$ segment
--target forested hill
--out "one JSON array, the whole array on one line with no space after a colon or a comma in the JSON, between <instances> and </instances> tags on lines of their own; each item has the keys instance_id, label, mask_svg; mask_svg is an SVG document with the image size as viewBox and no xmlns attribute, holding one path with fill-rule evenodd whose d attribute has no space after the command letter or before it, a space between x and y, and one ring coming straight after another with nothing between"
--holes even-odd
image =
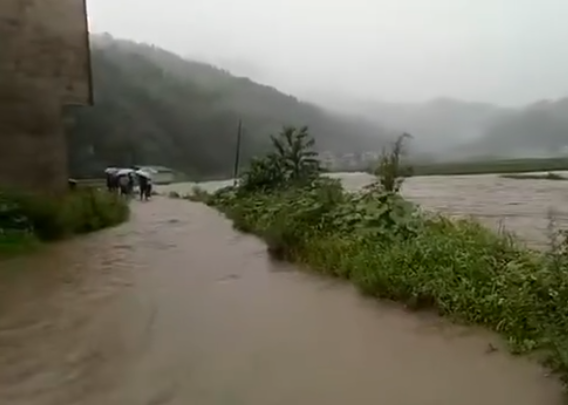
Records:
<instances>
[{"instance_id":1,"label":"forested hill","mask_svg":"<svg viewBox=\"0 0 568 405\"><path fill-rule=\"evenodd\" d=\"M448 98L438 98L422 103L392 103L376 101L363 101L332 93L312 96L311 98L334 110L364 117L369 120L398 132L404 131L413 134L412 148L434 160L486 160L490 158L502 159L506 158L559 157L568 155L568 98L541 101L522 107L506 107L485 103L478 103Z\"/></svg>"},{"instance_id":2,"label":"forested hill","mask_svg":"<svg viewBox=\"0 0 568 405\"><path fill-rule=\"evenodd\" d=\"M334 116L313 105L301 102L270 87L255 83L246 78L240 78L206 64L187 60L157 47L116 39L106 35L92 37L92 59L96 106L76 108L69 112L68 126L71 172L77 176L95 175L107 165L152 164L169 166L195 176L231 175L232 170L238 120L242 118L244 130L242 149L243 162L262 151L268 144L268 135L277 131L285 124L296 125L308 125L321 150L344 153L381 150L386 140L379 126L344 117Z\"/></svg>"},{"instance_id":3,"label":"forested hill","mask_svg":"<svg viewBox=\"0 0 568 405\"><path fill-rule=\"evenodd\" d=\"M520 109L510 110L501 114L492 121L481 138L464 147L471 153L509 157L527 156L540 157L556 157L568 155L568 97L557 100L540 101Z\"/></svg>"}]
</instances>

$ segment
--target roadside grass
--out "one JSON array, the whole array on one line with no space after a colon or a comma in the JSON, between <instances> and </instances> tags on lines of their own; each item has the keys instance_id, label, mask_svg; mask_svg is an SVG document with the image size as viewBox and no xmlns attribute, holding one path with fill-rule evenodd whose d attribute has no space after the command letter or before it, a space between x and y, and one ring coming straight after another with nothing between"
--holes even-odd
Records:
<instances>
[{"instance_id":1,"label":"roadside grass","mask_svg":"<svg viewBox=\"0 0 568 405\"><path fill-rule=\"evenodd\" d=\"M127 202L115 195L102 191L90 188L70 191L62 195L41 195L37 194L6 191L0 193L0 256L4 257L27 252L36 248L43 242L54 241L70 237L74 235L92 232L108 227L117 225L127 220L130 212Z\"/></svg>"},{"instance_id":2,"label":"roadside grass","mask_svg":"<svg viewBox=\"0 0 568 405\"><path fill-rule=\"evenodd\" d=\"M535 173L527 174L506 174L500 175L501 178L521 180L545 180L560 181L564 181L568 180L568 177L563 176L559 174L552 172L548 172L543 174L533 174Z\"/></svg>"},{"instance_id":3,"label":"roadside grass","mask_svg":"<svg viewBox=\"0 0 568 405\"><path fill-rule=\"evenodd\" d=\"M568 158L522 158L520 159L481 159L469 161L429 163L410 164L412 169L411 174L415 176L474 175L491 174L513 174L526 173L547 172L568 171ZM374 171L376 164L372 164L366 171L371 173ZM355 170L360 171L361 169Z\"/></svg>"}]
</instances>

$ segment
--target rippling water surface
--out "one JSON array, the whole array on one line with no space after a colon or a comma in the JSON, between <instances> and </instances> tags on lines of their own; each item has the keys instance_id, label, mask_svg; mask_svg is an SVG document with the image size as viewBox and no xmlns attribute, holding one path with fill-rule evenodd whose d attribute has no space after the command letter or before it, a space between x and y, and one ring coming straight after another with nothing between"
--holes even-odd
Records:
<instances>
[{"instance_id":1,"label":"rippling water surface","mask_svg":"<svg viewBox=\"0 0 568 405\"><path fill-rule=\"evenodd\" d=\"M321 405L348 404L452 404L539 405L560 403L560 385L533 362L505 354L495 336L475 329L453 326L429 315L409 314L396 307L361 298L349 286L295 271L292 267L272 264L266 256L264 246L252 237L235 233L228 222L206 206L160 197L148 203L133 202L133 221L119 227L49 247L38 254L2 263L0 273L0 405L83 405L238 404L255 405L290 404ZM491 221L501 218L529 239L540 240L548 206L556 204L564 220L563 199L567 195L562 183L503 180L487 177L450 178L446 177L409 180L404 193L427 207L460 214L480 214ZM345 176L347 186L356 188L365 183L365 176Z\"/></svg>"}]
</instances>

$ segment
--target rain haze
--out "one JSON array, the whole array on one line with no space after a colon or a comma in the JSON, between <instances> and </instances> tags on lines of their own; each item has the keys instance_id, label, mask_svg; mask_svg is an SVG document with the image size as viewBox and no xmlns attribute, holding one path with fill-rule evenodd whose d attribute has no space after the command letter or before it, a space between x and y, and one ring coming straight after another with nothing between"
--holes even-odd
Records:
<instances>
[{"instance_id":1,"label":"rain haze","mask_svg":"<svg viewBox=\"0 0 568 405\"><path fill-rule=\"evenodd\" d=\"M506 105L521 105L542 99L562 97L568 88L568 50L564 45L568 40L568 28L560 16L568 15L568 3L564 0L407 0L388 1L374 0L196 0L192 1L172 0L151 1L141 0L98 0L88 2L92 32L108 32L116 36L152 43L188 57L209 62L288 92L309 98L333 95L397 102L423 101L441 96Z\"/></svg>"}]
</instances>

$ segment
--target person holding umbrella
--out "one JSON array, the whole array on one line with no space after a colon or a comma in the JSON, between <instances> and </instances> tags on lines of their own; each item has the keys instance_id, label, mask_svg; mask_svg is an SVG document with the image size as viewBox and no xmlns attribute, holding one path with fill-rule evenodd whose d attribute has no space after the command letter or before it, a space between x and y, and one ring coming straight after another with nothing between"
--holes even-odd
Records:
<instances>
[{"instance_id":1,"label":"person holding umbrella","mask_svg":"<svg viewBox=\"0 0 568 405\"><path fill-rule=\"evenodd\" d=\"M109 167L105 169L106 181L106 185L109 192L112 192L116 193L118 189L118 179L117 175L118 169L113 167Z\"/></svg>"},{"instance_id":2,"label":"person holding umbrella","mask_svg":"<svg viewBox=\"0 0 568 405\"><path fill-rule=\"evenodd\" d=\"M131 193L132 176L134 171L131 169L121 169L116 172L115 176L117 177L121 196L129 196Z\"/></svg>"},{"instance_id":3,"label":"person holding umbrella","mask_svg":"<svg viewBox=\"0 0 568 405\"><path fill-rule=\"evenodd\" d=\"M151 174L146 171L142 170L138 170L134 173L137 175L139 187L140 199L148 201L151 196L152 192L152 181Z\"/></svg>"}]
</instances>

